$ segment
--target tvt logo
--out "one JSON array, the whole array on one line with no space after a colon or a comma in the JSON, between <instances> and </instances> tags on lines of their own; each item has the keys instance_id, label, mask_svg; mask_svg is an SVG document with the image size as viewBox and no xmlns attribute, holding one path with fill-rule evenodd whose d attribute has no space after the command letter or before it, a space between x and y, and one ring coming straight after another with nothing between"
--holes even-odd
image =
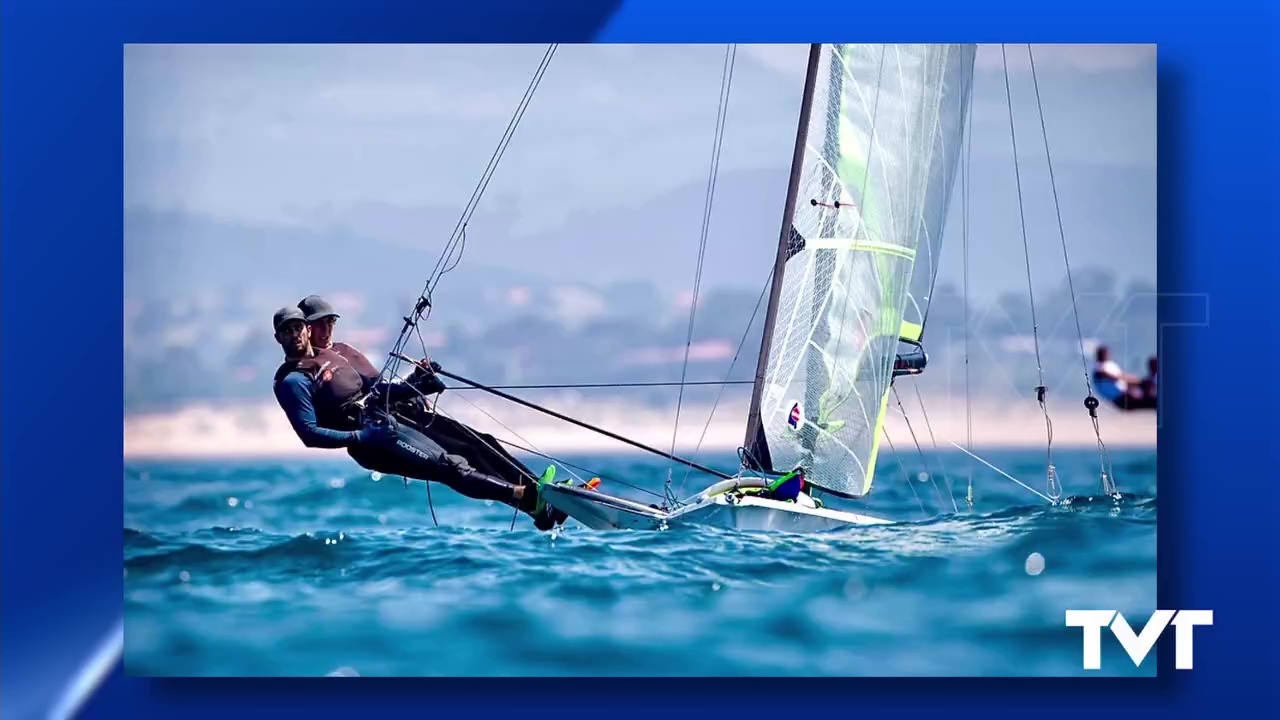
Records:
<instances>
[{"instance_id":1,"label":"tvt logo","mask_svg":"<svg viewBox=\"0 0 1280 720\"><path fill-rule=\"evenodd\" d=\"M1196 625L1213 625L1213 612L1209 610L1157 610L1137 635L1122 614L1113 610L1066 610L1066 627L1083 627L1083 668L1087 670L1098 670L1101 664L1101 628L1108 626L1136 666L1139 666L1169 624L1175 626L1175 668L1182 670L1193 669L1193 630Z\"/></svg>"}]
</instances>

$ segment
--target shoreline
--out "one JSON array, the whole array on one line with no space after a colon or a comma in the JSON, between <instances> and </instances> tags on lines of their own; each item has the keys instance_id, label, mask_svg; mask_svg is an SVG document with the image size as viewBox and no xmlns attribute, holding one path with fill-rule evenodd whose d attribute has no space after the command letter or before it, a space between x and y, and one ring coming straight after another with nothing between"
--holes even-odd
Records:
<instances>
[{"instance_id":1,"label":"shoreline","mask_svg":"<svg viewBox=\"0 0 1280 720\"><path fill-rule=\"evenodd\" d=\"M333 458L347 458L345 450L317 450L303 446L274 402L229 405L196 404L173 412L139 414L125 417L123 457L128 460L319 458L321 452ZM574 454L635 454L643 451L598 434L492 397L474 399L445 395L440 405L441 412L486 433L547 453ZM664 451L672 449L675 407L657 408L612 401L587 401L572 392L533 399L563 413ZM971 407L973 447L989 448L1042 448L1047 438L1044 416L1036 403L984 401ZM713 452L734 453L743 442L747 402L722 402L708 424L711 406L686 404L680 411L681 423L675 438L676 453ZM921 447L954 450L950 443L965 446L968 426L963 399L941 398L926 405L927 415L908 407L910 426L892 403L884 427L895 445L910 444L913 431ZM1158 428L1155 412L1124 414L1103 408L1098 412L1103 441L1111 448L1156 448ZM1093 426L1085 409L1050 406L1054 448L1093 448L1097 444Z\"/></svg>"}]
</instances>

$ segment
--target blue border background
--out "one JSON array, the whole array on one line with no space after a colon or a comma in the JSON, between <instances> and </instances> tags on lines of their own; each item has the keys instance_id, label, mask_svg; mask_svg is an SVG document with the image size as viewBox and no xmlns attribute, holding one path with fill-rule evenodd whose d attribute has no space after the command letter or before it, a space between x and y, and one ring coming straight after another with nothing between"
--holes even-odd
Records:
<instances>
[{"instance_id":1,"label":"blue border background","mask_svg":"<svg viewBox=\"0 0 1280 720\"><path fill-rule=\"evenodd\" d=\"M121 612L122 391L114 380L122 375L122 42L741 42L884 41L1155 42L1159 44L1159 276L1164 396L1160 442L1160 607L1214 609L1216 625L1196 631L1196 670L1173 671L1171 642L1161 643L1158 680L897 680L800 682L767 688L745 680L579 680L556 700L544 680L147 680L125 677L118 665L92 701L88 714L246 717L290 713L343 718L365 709L441 712L509 709L523 716L616 712L638 689L670 710L760 715L786 708L855 712L1077 717L1082 710L1115 715L1154 709L1191 713L1276 698L1277 537L1269 518L1277 506L1277 453L1270 444L1278 391L1269 376L1277 345L1267 311L1278 305L1268 283L1279 279L1274 174L1277 13L1270 3L1223 0L1209 5L1131 0L1060 2L918 2L910 4L836 2L574 2L364 0L221 1L135 0L110 4L66 0L4 1L0 25L0 373L0 662L5 717L26 717L48 702Z\"/></svg>"}]
</instances>

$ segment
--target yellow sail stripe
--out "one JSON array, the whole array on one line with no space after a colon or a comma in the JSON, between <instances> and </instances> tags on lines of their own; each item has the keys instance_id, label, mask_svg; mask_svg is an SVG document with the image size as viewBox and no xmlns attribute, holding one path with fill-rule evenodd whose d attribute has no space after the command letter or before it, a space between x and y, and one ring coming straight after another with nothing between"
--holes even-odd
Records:
<instances>
[{"instance_id":1,"label":"yellow sail stripe","mask_svg":"<svg viewBox=\"0 0 1280 720\"><path fill-rule=\"evenodd\" d=\"M914 249L891 243L863 239L859 240L844 238L820 238L805 241L805 249L858 250L892 255L914 261L916 254Z\"/></svg>"}]
</instances>

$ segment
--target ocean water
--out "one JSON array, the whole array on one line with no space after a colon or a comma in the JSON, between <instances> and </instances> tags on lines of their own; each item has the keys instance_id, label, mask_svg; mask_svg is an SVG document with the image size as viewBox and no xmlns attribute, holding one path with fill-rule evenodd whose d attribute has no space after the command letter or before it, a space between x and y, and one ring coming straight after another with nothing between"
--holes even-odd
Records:
<instances>
[{"instance_id":1,"label":"ocean water","mask_svg":"<svg viewBox=\"0 0 1280 720\"><path fill-rule=\"evenodd\" d=\"M960 453L904 453L883 458L874 491L866 502L826 502L899 520L894 525L804 536L679 528L663 532L599 532L570 521L557 532L540 532L506 506L468 500L439 485L403 484L399 477L375 478L342 455L323 453L314 461L128 463L125 471L125 664L129 674L164 676L671 675L1020 676L1081 675L1081 629L1064 627L1068 608L1114 608L1141 622L1156 608L1156 451L1112 450L1110 463L1124 499L1099 497L1097 452L1056 449L1053 457L1067 495L1093 499L1056 507ZM602 490L640 500L663 485L667 461L636 455L564 458L603 476ZM1045 489L1045 452L980 452L986 460L1043 493ZM1102 675L1155 675L1155 652L1136 668L1111 637L1104 636ZM683 495L699 490L706 479L692 475ZM975 505L964 503L971 471ZM733 468L732 457L700 458ZM546 460L521 458L539 472ZM685 480L677 465L675 488Z\"/></svg>"}]
</instances>

